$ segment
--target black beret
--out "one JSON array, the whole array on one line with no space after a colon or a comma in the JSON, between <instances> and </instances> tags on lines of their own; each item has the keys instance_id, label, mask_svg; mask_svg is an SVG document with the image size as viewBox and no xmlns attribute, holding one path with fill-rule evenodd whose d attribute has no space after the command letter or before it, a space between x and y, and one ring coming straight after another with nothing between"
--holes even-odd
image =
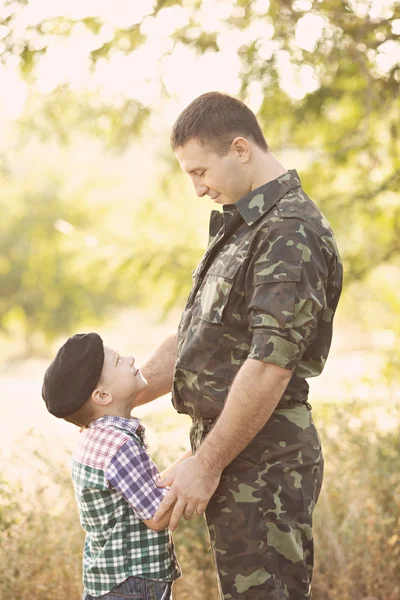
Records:
<instances>
[{"instance_id":1,"label":"black beret","mask_svg":"<svg viewBox=\"0 0 400 600\"><path fill-rule=\"evenodd\" d=\"M54 360L46 370L42 390L42 396L50 413L60 418L69 416L79 409L89 398L100 378L104 360L104 350L102 338L96 333L77 334L68 339L66 343L60 348Z\"/></svg>"}]
</instances>

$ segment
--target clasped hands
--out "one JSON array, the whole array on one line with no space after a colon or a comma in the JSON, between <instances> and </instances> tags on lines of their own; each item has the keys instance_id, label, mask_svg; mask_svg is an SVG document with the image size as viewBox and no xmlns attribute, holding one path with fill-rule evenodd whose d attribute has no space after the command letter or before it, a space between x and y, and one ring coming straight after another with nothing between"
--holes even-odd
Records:
<instances>
[{"instance_id":1,"label":"clasped hands","mask_svg":"<svg viewBox=\"0 0 400 600\"><path fill-rule=\"evenodd\" d=\"M195 455L188 458L182 462L165 471L165 476L157 481L157 487L170 487L154 516L155 521L160 520L165 513L173 506L169 527L171 530L175 530L182 515L188 521L195 513L201 516L205 511L208 503L218 486L221 475L219 471L212 471L203 463L199 455Z\"/></svg>"}]
</instances>

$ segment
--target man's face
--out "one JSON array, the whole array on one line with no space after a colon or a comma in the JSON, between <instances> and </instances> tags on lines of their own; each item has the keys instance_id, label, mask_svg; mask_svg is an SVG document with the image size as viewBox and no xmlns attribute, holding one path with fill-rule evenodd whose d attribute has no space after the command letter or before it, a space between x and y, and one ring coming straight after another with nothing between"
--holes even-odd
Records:
<instances>
[{"instance_id":1,"label":"man's face","mask_svg":"<svg viewBox=\"0 0 400 600\"><path fill-rule=\"evenodd\" d=\"M114 399L118 402L133 398L143 389L147 386L147 382L142 375L139 369L135 368L135 359L131 356L126 357L120 356L117 352L104 345L104 360L101 378L101 386L107 391L113 395Z\"/></svg>"},{"instance_id":2,"label":"man's face","mask_svg":"<svg viewBox=\"0 0 400 600\"><path fill-rule=\"evenodd\" d=\"M191 139L183 146L176 149L175 154L182 170L191 177L196 193L199 197L208 196L217 204L233 204L250 191L246 183L243 170L243 166L234 147L231 147L225 156L220 156L209 146L204 145L196 139Z\"/></svg>"}]
</instances>

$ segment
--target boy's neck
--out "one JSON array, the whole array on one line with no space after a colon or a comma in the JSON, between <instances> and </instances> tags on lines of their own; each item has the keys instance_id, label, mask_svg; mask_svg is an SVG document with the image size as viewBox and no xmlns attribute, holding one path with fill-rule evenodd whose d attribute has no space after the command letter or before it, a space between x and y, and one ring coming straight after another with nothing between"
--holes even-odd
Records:
<instances>
[{"instance_id":1,"label":"boy's neck","mask_svg":"<svg viewBox=\"0 0 400 600\"><path fill-rule=\"evenodd\" d=\"M97 414L96 415L94 420L96 420L104 416L110 416L119 417L123 418L128 419L131 417L131 409L130 407L125 409L118 407L112 407L114 408L109 407L108 409L106 408L103 410L99 410Z\"/></svg>"}]
</instances>

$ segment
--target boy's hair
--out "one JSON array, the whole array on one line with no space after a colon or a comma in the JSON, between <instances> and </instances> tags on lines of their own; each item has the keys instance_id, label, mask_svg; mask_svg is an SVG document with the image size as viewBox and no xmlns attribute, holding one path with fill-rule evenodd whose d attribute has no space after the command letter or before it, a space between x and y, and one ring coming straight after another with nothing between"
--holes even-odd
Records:
<instances>
[{"instance_id":1,"label":"boy's hair","mask_svg":"<svg viewBox=\"0 0 400 600\"><path fill-rule=\"evenodd\" d=\"M80 408L71 415L64 417L64 420L73 424L83 429L87 428L90 424L96 417L95 408L89 398Z\"/></svg>"},{"instance_id":2,"label":"boy's hair","mask_svg":"<svg viewBox=\"0 0 400 600\"><path fill-rule=\"evenodd\" d=\"M83 429L87 428L97 417L96 405L92 401L90 396L83 405L71 415L64 417L64 421L65 420ZM95 389L102 384L102 377L101 377L96 385Z\"/></svg>"},{"instance_id":3,"label":"boy's hair","mask_svg":"<svg viewBox=\"0 0 400 600\"><path fill-rule=\"evenodd\" d=\"M170 140L171 146L173 151L183 146L192 139L196 139L204 145L209 145L218 155L223 156L227 154L231 143L235 137L240 136L251 139L263 150L268 151L269 147L254 113L241 101L224 93L216 92L209 92L200 96L190 103L179 116L173 127Z\"/></svg>"}]
</instances>

